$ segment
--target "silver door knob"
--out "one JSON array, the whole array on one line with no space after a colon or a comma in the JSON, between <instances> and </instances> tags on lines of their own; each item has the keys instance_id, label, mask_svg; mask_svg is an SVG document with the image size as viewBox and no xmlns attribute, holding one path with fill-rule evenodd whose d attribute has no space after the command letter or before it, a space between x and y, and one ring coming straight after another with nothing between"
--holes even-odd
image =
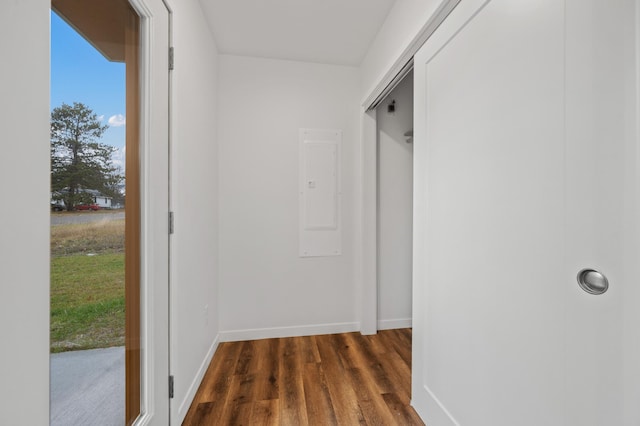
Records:
<instances>
[{"instance_id":1,"label":"silver door knob","mask_svg":"<svg viewBox=\"0 0 640 426\"><path fill-rule=\"evenodd\" d=\"M609 284L608 280L605 275L600 272L596 270L587 268L580 271L577 276L577 280L581 288L586 292L590 294L597 295L603 294L608 290Z\"/></svg>"}]
</instances>

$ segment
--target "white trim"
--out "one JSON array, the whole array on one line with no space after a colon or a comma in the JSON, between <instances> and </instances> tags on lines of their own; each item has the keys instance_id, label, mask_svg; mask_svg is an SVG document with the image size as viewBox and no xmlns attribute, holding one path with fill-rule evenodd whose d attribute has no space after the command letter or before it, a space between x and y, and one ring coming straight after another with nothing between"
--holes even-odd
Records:
<instances>
[{"instance_id":1,"label":"white trim","mask_svg":"<svg viewBox=\"0 0 640 426\"><path fill-rule=\"evenodd\" d=\"M151 70L152 28L151 21L152 13L147 4L146 0L127 0L140 17L140 142L140 174L141 182L140 195L141 199L140 208L141 223L140 246L141 253L140 262L140 298L141 302L140 313L140 328L141 362L140 369L141 375L140 416L134 421L134 425L146 425L151 423L154 417L154 387L155 383L153 351L144 349L152 348L155 343L152 317L154 316L153 305L150 301L153 293L152 287L148 281L150 267L149 262L149 249L152 245L148 226L150 206L149 199L149 148L151 97L150 68Z\"/></svg>"},{"instance_id":2,"label":"white trim","mask_svg":"<svg viewBox=\"0 0 640 426\"><path fill-rule=\"evenodd\" d=\"M161 340L168 339L169 332L168 327L163 327L167 321L169 311L161 312L165 302L159 303L159 298L164 299L157 283L163 281L162 273L156 274L166 262L158 262L156 247L163 237L156 231L166 223L166 217L162 212L158 212L155 199L162 196L157 185L152 184L152 170L161 170L163 166L153 159L160 151L152 151L152 115L155 108L153 104L153 84L156 78L153 65L155 44L154 40L155 22L158 18L154 16L153 5L165 8L168 16L172 14L166 0L127 0L140 17L140 156L141 236L140 293L141 307L140 315L141 375L140 416L135 420L134 425L143 425L160 422L169 414L169 400L167 395L166 402L159 389L165 389L169 371L162 368L162 364L168 362L168 346L164 352L158 349L165 347ZM160 398L162 405L156 403ZM163 280L168 280L168 273Z\"/></svg>"},{"instance_id":3,"label":"white trim","mask_svg":"<svg viewBox=\"0 0 640 426\"><path fill-rule=\"evenodd\" d=\"M413 56L402 68L394 77L382 91L372 102L367 109L370 110L375 110L398 85L413 69Z\"/></svg>"},{"instance_id":4,"label":"white trim","mask_svg":"<svg viewBox=\"0 0 640 426\"><path fill-rule=\"evenodd\" d=\"M438 426L460 426L460 423L456 420L442 403L429 388L425 384L424 389L425 393L423 394L425 401L421 404L414 404L414 398L411 402L411 405L422 419L429 419L429 425ZM419 408L426 407L424 412Z\"/></svg>"},{"instance_id":5,"label":"white trim","mask_svg":"<svg viewBox=\"0 0 640 426\"><path fill-rule=\"evenodd\" d=\"M359 313L361 334L376 334L378 296L377 273L377 142L377 131L376 112L363 109L361 117L360 176L359 189L360 189L358 210L361 218L358 238L360 245L357 274Z\"/></svg>"},{"instance_id":6,"label":"white trim","mask_svg":"<svg viewBox=\"0 0 640 426\"><path fill-rule=\"evenodd\" d=\"M141 251L140 266L140 298L141 302L140 321L140 342L142 350L141 373L140 415L133 424L138 425L146 425L151 421L154 415L154 363L150 351L143 349L153 347L154 342L154 333L152 328L153 304L148 302L152 292L148 283L149 269L147 251L150 246L149 232L147 228L149 207L148 180L149 158L148 153L150 126L151 95L149 72L151 68L151 35L152 27L150 21L152 13L148 7L145 0L129 0L130 4L140 16L140 136L140 154L141 162L140 166L141 188L140 194L141 198L141 224L140 247Z\"/></svg>"},{"instance_id":7,"label":"white trim","mask_svg":"<svg viewBox=\"0 0 640 426\"><path fill-rule=\"evenodd\" d=\"M424 284L426 275L426 265L422 260L426 255L425 220L427 209L426 186L426 167L419 166L427 160L427 140L420 138L425 134L424 121L419 118L426 110L426 81L424 77L425 69L421 50L414 59L414 140L413 163L413 240L412 251L413 255L412 270L412 315L413 319L412 346L412 379L411 404L424 421L431 413L421 408L428 406L428 398L422 389L426 376L424 369L425 359L425 312L428 306L422 306L426 291Z\"/></svg>"},{"instance_id":8,"label":"white trim","mask_svg":"<svg viewBox=\"0 0 640 426\"><path fill-rule=\"evenodd\" d=\"M177 415L177 419L178 425L182 423L192 403L196 393L201 383L220 342L219 337L217 335L212 344L198 370L197 373L187 391L186 394L179 407Z\"/></svg>"},{"instance_id":9,"label":"white trim","mask_svg":"<svg viewBox=\"0 0 640 426\"><path fill-rule=\"evenodd\" d=\"M440 4L436 9L430 18L389 69L378 83L371 91L369 95L363 100L362 105L366 109L370 109L375 100L380 96L402 70L411 60L415 54L426 41L437 29L440 25L462 0L441 0Z\"/></svg>"},{"instance_id":10,"label":"white trim","mask_svg":"<svg viewBox=\"0 0 640 426\"><path fill-rule=\"evenodd\" d=\"M288 337L293 337L354 332L359 331L359 324L355 322L339 323L294 326L253 329L221 331L219 337L221 342L228 342Z\"/></svg>"},{"instance_id":11,"label":"white trim","mask_svg":"<svg viewBox=\"0 0 640 426\"><path fill-rule=\"evenodd\" d=\"M388 330L393 329L412 328L412 318L401 318L397 319L377 320L377 330Z\"/></svg>"}]
</instances>

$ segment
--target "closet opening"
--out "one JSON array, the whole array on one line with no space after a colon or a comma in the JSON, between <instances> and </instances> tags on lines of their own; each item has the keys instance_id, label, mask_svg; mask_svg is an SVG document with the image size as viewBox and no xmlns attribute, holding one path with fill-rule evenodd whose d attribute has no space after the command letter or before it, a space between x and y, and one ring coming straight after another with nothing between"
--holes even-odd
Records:
<instances>
[{"instance_id":1,"label":"closet opening","mask_svg":"<svg viewBox=\"0 0 640 426\"><path fill-rule=\"evenodd\" d=\"M413 71L409 68L389 93L379 101L375 109L376 119L376 192L377 196L376 215L377 252L376 257L377 295L377 315L376 330L403 328L411 328L412 321L413 185Z\"/></svg>"}]
</instances>

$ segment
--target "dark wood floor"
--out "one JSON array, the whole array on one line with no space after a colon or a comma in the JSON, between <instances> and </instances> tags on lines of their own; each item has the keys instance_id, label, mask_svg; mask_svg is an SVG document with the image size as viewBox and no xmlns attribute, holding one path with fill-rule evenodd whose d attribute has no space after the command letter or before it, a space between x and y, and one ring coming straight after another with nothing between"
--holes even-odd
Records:
<instances>
[{"instance_id":1,"label":"dark wood floor","mask_svg":"<svg viewBox=\"0 0 640 426\"><path fill-rule=\"evenodd\" d=\"M377 335L365 336L356 333L273 339L220 344L186 417L183 425L383 425L424 425L410 405L411 329L379 331Z\"/></svg>"}]
</instances>

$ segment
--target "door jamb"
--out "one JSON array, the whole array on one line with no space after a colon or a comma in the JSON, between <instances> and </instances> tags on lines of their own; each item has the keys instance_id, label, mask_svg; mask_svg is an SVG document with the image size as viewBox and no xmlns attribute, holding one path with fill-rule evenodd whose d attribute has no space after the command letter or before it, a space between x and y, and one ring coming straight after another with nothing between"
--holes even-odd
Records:
<instances>
[{"instance_id":1,"label":"door jamb","mask_svg":"<svg viewBox=\"0 0 640 426\"><path fill-rule=\"evenodd\" d=\"M377 122L375 110L370 110L363 108L361 112L361 162L360 166L361 178L361 195L360 199L361 227L360 232L361 252L361 258L359 262L360 302L360 332L365 335L376 334L377 330L377 314L378 292L377 267L377 204L378 200L377 187Z\"/></svg>"},{"instance_id":2,"label":"door jamb","mask_svg":"<svg viewBox=\"0 0 640 426\"><path fill-rule=\"evenodd\" d=\"M359 205L361 224L359 232L360 250L359 268L357 272L360 307L359 307L360 333L365 334L375 334L377 330L377 314L378 292L377 269L378 265L377 252L377 166L378 162L377 143L377 122L375 108L381 96L394 81L397 76L413 58L415 54L462 0L442 0L431 16L363 101L360 116L361 129L360 150L360 194Z\"/></svg>"},{"instance_id":3,"label":"door jamb","mask_svg":"<svg viewBox=\"0 0 640 426\"><path fill-rule=\"evenodd\" d=\"M166 307L167 324L157 324L156 310L163 306L155 306L154 286L149 281L154 262L148 254L153 252L153 238L151 226L160 220L150 209L150 193L149 170L151 166L150 153L150 113L152 109L150 72L152 61L153 36L152 32L154 15L145 0L128 0L129 3L140 16L140 88L140 142L140 174L141 230L140 241L142 254L140 264L141 301L140 318L140 341L142 349L141 362L141 378L140 415L133 424L138 425L147 425L165 416L158 411L167 409L166 416L170 419L170 401L167 391L166 398L166 407L159 407L154 403L158 398L155 390L167 383L168 390L168 369L163 376L157 372L156 353L158 327L166 326L167 343L169 335L169 303ZM169 15L169 46L172 42L171 24L173 11L167 0L160 0ZM171 92L169 92L168 105L168 143L170 147L172 135L171 130ZM167 344L165 350L168 364L169 360L169 345ZM166 85L171 91L170 79ZM166 280L171 279L168 270ZM167 192L170 184L167 180Z\"/></svg>"}]
</instances>

